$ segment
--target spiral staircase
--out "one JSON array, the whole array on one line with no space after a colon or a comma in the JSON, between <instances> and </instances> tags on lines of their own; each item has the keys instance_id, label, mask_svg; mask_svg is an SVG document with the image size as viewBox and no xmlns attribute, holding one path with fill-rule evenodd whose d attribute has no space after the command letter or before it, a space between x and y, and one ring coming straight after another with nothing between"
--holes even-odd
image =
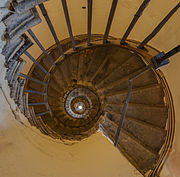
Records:
<instances>
[{"instance_id":1,"label":"spiral staircase","mask_svg":"<svg viewBox=\"0 0 180 177\"><path fill-rule=\"evenodd\" d=\"M92 0L87 0L88 14L87 34L73 36L66 0L61 0L70 37L59 42L57 36L42 0L14 0L7 5L9 6L1 9L1 32L3 41L1 44L1 51L5 58L5 66L7 69L6 79L11 89L11 97L18 106L21 111L27 118L30 124L40 130L42 133L55 139L59 139L64 142L69 141L79 141L90 136L99 130L114 144L117 139L116 147L143 176L158 176L169 153L172 145L174 133L174 109L171 94L165 78L159 67L152 67L145 72L144 69L152 62L152 58L166 55L160 52L147 44L160 30L163 26L178 9L180 6L180 2L175 6L149 36L142 42L126 39L147 6L150 0L144 0L134 17L124 36L120 39L109 36L109 32L113 19L118 1L112 0L112 5L104 35L98 34L91 34L92 18ZM56 43L46 50L30 28L42 22L35 6L39 6ZM42 50L42 54L36 59L27 51L35 42ZM27 62L20 57L24 53L33 63L27 75L21 71ZM129 82L133 78L132 92L129 89ZM117 131L120 127L119 137L117 138ZM179 50L179 46L175 48L175 53ZM174 54L172 49L169 54ZM131 93L130 99L126 98ZM126 106L128 112L124 112Z\"/></svg>"}]
</instances>

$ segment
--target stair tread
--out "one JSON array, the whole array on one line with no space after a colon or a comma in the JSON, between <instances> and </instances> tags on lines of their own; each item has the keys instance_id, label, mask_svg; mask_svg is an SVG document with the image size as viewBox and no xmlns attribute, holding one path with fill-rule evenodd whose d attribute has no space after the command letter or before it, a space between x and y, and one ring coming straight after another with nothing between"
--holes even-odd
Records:
<instances>
[{"instance_id":1,"label":"stair tread","mask_svg":"<svg viewBox=\"0 0 180 177\"><path fill-rule=\"evenodd\" d=\"M81 82L83 82L85 79L85 74L87 71L87 67L88 67L91 60L92 59L93 51L92 49L87 49L80 51L79 59L78 72L78 83Z\"/></svg>"},{"instance_id":2,"label":"stair tread","mask_svg":"<svg viewBox=\"0 0 180 177\"><path fill-rule=\"evenodd\" d=\"M51 61L49 60L47 56L44 56L41 60L41 64L48 72L53 65Z\"/></svg>"},{"instance_id":3,"label":"stair tread","mask_svg":"<svg viewBox=\"0 0 180 177\"><path fill-rule=\"evenodd\" d=\"M167 111L167 107L163 105L161 106L157 105L153 105L137 104L129 103L127 111L126 116L131 117L135 117L133 118L139 119L146 122L159 127L164 128L166 124L166 121L168 116ZM123 103L118 105L116 104L112 104L106 105L105 109L104 110L108 112L108 111L112 111L118 114L118 113L121 114L123 109L124 104Z\"/></svg>"},{"instance_id":4,"label":"stair tread","mask_svg":"<svg viewBox=\"0 0 180 177\"><path fill-rule=\"evenodd\" d=\"M48 88L52 88L51 87L57 91L57 92L61 92L62 93L64 91L62 87L61 88L59 84L57 84L56 80L52 78L50 82L50 84L48 84Z\"/></svg>"},{"instance_id":5,"label":"stair tread","mask_svg":"<svg viewBox=\"0 0 180 177\"><path fill-rule=\"evenodd\" d=\"M115 71L108 77L96 86L98 86L98 88L102 88L102 87L104 88L111 85L112 87L112 85L117 83L117 81L122 80L120 79L125 78L131 75L142 68L146 66L144 62L141 59L141 57L135 54L132 57L131 55L131 59L119 68L117 70L113 70Z\"/></svg>"},{"instance_id":6,"label":"stair tread","mask_svg":"<svg viewBox=\"0 0 180 177\"><path fill-rule=\"evenodd\" d=\"M32 77L41 81L43 81L45 76L47 75L38 67L36 65L31 74L31 78Z\"/></svg>"},{"instance_id":7,"label":"stair tread","mask_svg":"<svg viewBox=\"0 0 180 177\"><path fill-rule=\"evenodd\" d=\"M145 172L146 172L153 167L153 165L156 161L158 158L158 154L157 154L152 151L151 151L144 146L137 140L133 138L129 135L126 131L122 130L119 138L118 145L118 149L121 150L121 147L125 152L124 154L123 151L121 151L127 158L126 154L133 159L133 160L137 165L139 168ZM103 130L104 130L103 132L106 136L110 138L113 143L114 141L114 140L117 128L116 124L109 120L105 120L101 125ZM131 162L132 164L132 161Z\"/></svg>"},{"instance_id":8,"label":"stair tread","mask_svg":"<svg viewBox=\"0 0 180 177\"><path fill-rule=\"evenodd\" d=\"M67 81L66 81L62 72L58 64L57 63L57 67L53 72L52 71L51 78L57 82L58 86L62 88L63 89L67 87ZM51 80L50 81L51 83Z\"/></svg>"},{"instance_id":9,"label":"stair tread","mask_svg":"<svg viewBox=\"0 0 180 177\"><path fill-rule=\"evenodd\" d=\"M65 60L68 60L69 70L70 74L70 78L71 82L73 82L77 83L78 77L78 73L79 59L79 53L77 53L73 54L73 57L69 58L69 57Z\"/></svg>"},{"instance_id":10,"label":"stair tread","mask_svg":"<svg viewBox=\"0 0 180 177\"><path fill-rule=\"evenodd\" d=\"M104 45L106 46L96 47L94 50L92 55L91 60L88 66L85 76L85 81L90 82L95 72L101 67L103 62L105 61L103 60L109 60L107 61L111 60L111 52L115 50L114 47L115 46L108 46Z\"/></svg>"},{"instance_id":11,"label":"stair tread","mask_svg":"<svg viewBox=\"0 0 180 177\"><path fill-rule=\"evenodd\" d=\"M163 104L164 102L164 95L163 90L160 84L153 84L153 85L141 87L136 88L132 89L130 101L130 103L134 103L149 104ZM112 103L125 102L127 96L128 90L121 90L123 91L119 91L107 94L106 96L105 94L105 102L110 103L108 104Z\"/></svg>"},{"instance_id":12,"label":"stair tread","mask_svg":"<svg viewBox=\"0 0 180 177\"><path fill-rule=\"evenodd\" d=\"M60 73L62 76L64 82L65 79L65 81L69 86L71 84L70 77L70 73L68 60L63 60L62 62L57 65L57 66L60 70L61 71ZM57 75L57 77L60 77L60 75ZM56 73L58 70L59 69L56 69Z\"/></svg>"},{"instance_id":13,"label":"stair tread","mask_svg":"<svg viewBox=\"0 0 180 177\"><path fill-rule=\"evenodd\" d=\"M129 50L124 49L119 47L120 46L113 46L113 47L106 57L109 58L108 60L101 69L95 78L94 77L93 83L94 85L98 85L111 75L112 75L112 73L116 71L121 69L126 63L133 58L134 54ZM116 53L116 55L113 54Z\"/></svg>"},{"instance_id":14,"label":"stair tread","mask_svg":"<svg viewBox=\"0 0 180 177\"><path fill-rule=\"evenodd\" d=\"M103 92L103 94L106 94L119 91L128 89L129 87L129 81L130 77L131 77L142 68L141 68L137 70L133 73L129 75L127 75L118 80L114 81L113 85L110 80L109 83L105 86L102 88L100 88L101 92ZM152 70L150 70L146 72L141 75L135 79L133 81L133 88L136 87L134 88L138 87L141 87L153 84L157 84L158 82L154 73Z\"/></svg>"},{"instance_id":15,"label":"stair tread","mask_svg":"<svg viewBox=\"0 0 180 177\"><path fill-rule=\"evenodd\" d=\"M123 130L124 129L138 139L144 144L146 145L158 153L161 147L164 143L166 134L166 130L153 126L152 125L136 119L132 118L126 116L124 120L123 126ZM121 118L121 114L109 113L107 113L107 118L108 118L112 121L118 126Z\"/></svg>"}]
</instances>

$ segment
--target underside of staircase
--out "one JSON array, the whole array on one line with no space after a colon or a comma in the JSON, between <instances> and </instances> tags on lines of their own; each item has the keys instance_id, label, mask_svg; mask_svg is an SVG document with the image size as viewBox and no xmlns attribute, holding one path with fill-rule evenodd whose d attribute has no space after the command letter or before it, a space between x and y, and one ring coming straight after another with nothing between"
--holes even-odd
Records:
<instances>
[{"instance_id":1,"label":"underside of staircase","mask_svg":"<svg viewBox=\"0 0 180 177\"><path fill-rule=\"evenodd\" d=\"M62 0L63 8L70 36L70 37L59 42L43 3L44 0L37 1L33 0L13 0L9 5L7 9L5 6L1 13L1 31L4 43L1 43L1 53L6 57L5 66L7 69L6 79L11 89L11 96L17 104L22 113L26 116L30 124L40 130L42 133L55 139L59 139L64 142L69 141L79 141L90 136L100 130L105 137L114 145L117 139L117 149L128 159L131 164L145 176L158 176L172 144L174 128L174 112L171 94L167 83L161 71L156 68L151 68L145 72L140 72L151 63L153 57L159 54L159 51L144 43L126 39L131 30L125 34L121 40L108 35L114 14L117 1L112 1L112 6L109 17L106 30L104 35L90 33L91 23L88 24L88 34L73 36L67 6L66 1ZM44 48L31 29L34 26L42 22L36 8L38 4L56 42L48 49ZM42 53L38 58L34 58L27 50L35 43L40 47ZM21 71L27 62L20 55L24 54L34 63L26 74ZM92 17L92 0L88 1L88 23ZM130 91L129 82L133 77L133 82L130 100L126 101ZM137 13L144 10L149 1L145 0ZM124 119L118 140L117 133L123 117ZM175 8L173 14L179 8L180 2ZM124 116L125 105L128 105L126 114ZM129 28L133 27L133 21Z\"/></svg>"}]
</instances>

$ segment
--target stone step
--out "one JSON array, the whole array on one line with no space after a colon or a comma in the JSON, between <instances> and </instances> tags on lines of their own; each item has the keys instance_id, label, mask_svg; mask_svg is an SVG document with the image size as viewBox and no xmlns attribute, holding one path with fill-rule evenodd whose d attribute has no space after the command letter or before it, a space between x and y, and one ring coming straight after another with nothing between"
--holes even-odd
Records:
<instances>
[{"instance_id":1,"label":"stone step","mask_svg":"<svg viewBox=\"0 0 180 177\"><path fill-rule=\"evenodd\" d=\"M99 47L94 48L94 50L93 50L91 59L87 66L87 71L86 69L84 81L89 82L91 82L91 80L94 74L98 69L106 58L110 58L108 56L109 51L110 53L110 48L112 47L108 48L106 46L102 47L98 48Z\"/></svg>"},{"instance_id":2,"label":"stone step","mask_svg":"<svg viewBox=\"0 0 180 177\"><path fill-rule=\"evenodd\" d=\"M13 0L12 3L13 7L17 13L21 13L30 9L41 3L45 2L47 0L37 0L39 1L35 0Z\"/></svg>"},{"instance_id":3,"label":"stone step","mask_svg":"<svg viewBox=\"0 0 180 177\"><path fill-rule=\"evenodd\" d=\"M54 77L52 77L50 82L51 83L47 85L49 86L47 87L52 88L58 92L62 94L63 94L64 90L63 89L61 86L62 85L57 84L56 79L55 81Z\"/></svg>"},{"instance_id":4,"label":"stone step","mask_svg":"<svg viewBox=\"0 0 180 177\"><path fill-rule=\"evenodd\" d=\"M12 58L8 58L8 60L6 60L5 66L9 68L10 68L14 65L15 61L17 61L25 51L29 49L33 44L29 38L27 37L26 36L25 42L21 47Z\"/></svg>"},{"instance_id":5,"label":"stone step","mask_svg":"<svg viewBox=\"0 0 180 177\"><path fill-rule=\"evenodd\" d=\"M57 98L52 97L48 97L48 101L49 105L54 106L52 107L56 106L60 106L61 104L60 105L61 97L59 98L55 97Z\"/></svg>"},{"instance_id":6,"label":"stone step","mask_svg":"<svg viewBox=\"0 0 180 177\"><path fill-rule=\"evenodd\" d=\"M22 47L25 42L25 38L22 36L19 37L15 39L8 40L6 45L4 47L2 51L2 54L5 56L6 62L7 63L11 60L18 50Z\"/></svg>"},{"instance_id":7,"label":"stone step","mask_svg":"<svg viewBox=\"0 0 180 177\"><path fill-rule=\"evenodd\" d=\"M123 153L123 155L137 168L142 170L140 171L146 172L150 169L152 169L154 164L157 160L158 158L158 154L156 154L148 149L139 142L138 140L133 137L128 133L126 131L122 130L120 135L117 148ZM100 123L100 128L104 135L107 137L114 143L115 136L117 128L118 128L116 124L109 120L105 120L101 125Z\"/></svg>"},{"instance_id":8,"label":"stone step","mask_svg":"<svg viewBox=\"0 0 180 177\"><path fill-rule=\"evenodd\" d=\"M102 67L101 69L96 76L93 81L92 81L94 85L101 85L106 79L107 78L111 76L109 75L113 75L113 73L121 69L125 65L129 62L129 60L133 59L134 53L133 53L130 51L126 50L122 48L117 47L119 46L114 46L111 50L106 57L108 60ZM115 56L114 53L117 53Z\"/></svg>"},{"instance_id":9,"label":"stone step","mask_svg":"<svg viewBox=\"0 0 180 177\"><path fill-rule=\"evenodd\" d=\"M71 78L70 80L71 76L70 69L69 70L70 67L68 61L69 60L63 60L62 62L57 64L57 66L58 68L56 69L56 73L58 69L59 68L61 70L61 74L63 78L63 81L64 79L68 86L72 85L71 84ZM61 77L59 75L56 77Z\"/></svg>"},{"instance_id":10,"label":"stone step","mask_svg":"<svg viewBox=\"0 0 180 177\"><path fill-rule=\"evenodd\" d=\"M28 80L28 84L27 88L29 89L40 91L44 90L45 88L45 86L43 85L30 80ZM29 88L29 84L31 87Z\"/></svg>"},{"instance_id":11,"label":"stone step","mask_svg":"<svg viewBox=\"0 0 180 177\"><path fill-rule=\"evenodd\" d=\"M51 70L49 69L54 65L52 63L47 56L43 56L43 58L41 60L41 64L46 70L47 71Z\"/></svg>"},{"instance_id":12,"label":"stone step","mask_svg":"<svg viewBox=\"0 0 180 177\"><path fill-rule=\"evenodd\" d=\"M157 126L161 128L165 128L166 124L167 116L167 112L168 110L166 106L152 105L139 104L129 103L127 111L126 116L135 118L150 124L153 125ZM121 114L123 109L124 104L123 103L121 104L110 104L105 106L105 111L110 112L108 111L112 111L118 114Z\"/></svg>"},{"instance_id":13,"label":"stone step","mask_svg":"<svg viewBox=\"0 0 180 177\"><path fill-rule=\"evenodd\" d=\"M78 74L78 83L80 83L84 82L85 78L85 73L87 72L87 68L92 58L93 50L89 49L85 49L87 50L80 51L79 58Z\"/></svg>"},{"instance_id":14,"label":"stone step","mask_svg":"<svg viewBox=\"0 0 180 177\"><path fill-rule=\"evenodd\" d=\"M41 20L35 7L31 9L26 11L20 14L16 13L14 13L6 17L3 21L6 26L7 30L7 34L5 35L6 39L10 40L10 39L19 37L23 34L29 29L34 26L40 23L41 21Z\"/></svg>"},{"instance_id":15,"label":"stone step","mask_svg":"<svg viewBox=\"0 0 180 177\"><path fill-rule=\"evenodd\" d=\"M155 84L146 86L142 87L139 87L132 89L130 101L130 103L150 104L160 105L164 104L164 95L162 87L163 86L158 84ZM113 92L109 93L106 95L104 95L105 99L105 102L109 104L118 103L124 103L126 100L128 92L128 90L123 90L121 91Z\"/></svg>"},{"instance_id":16,"label":"stone step","mask_svg":"<svg viewBox=\"0 0 180 177\"><path fill-rule=\"evenodd\" d=\"M35 66L35 67L30 75L32 76L30 77L33 77L41 81L43 81L46 75L38 66Z\"/></svg>"},{"instance_id":17,"label":"stone step","mask_svg":"<svg viewBox=\"0 0 180 177\"><path fill-rule=\"evenodd\" d=\"M100 89L100 93L101 92L106 95L107 94L117 92L124 90L128 90L129 88L129 81L130 77L134 76L140 70L137 70L137 71L129 75L127 75L118 80L113 82L108 82L110 83ZM142 87L153 84L158 84L158 81L153 71L151 70L144 73L135 79L133 81L133 88Z\"/></svg>"},{"instance_id":18,"label":"stone step","mask_svg":"<svg viewBox=\"0 0 180 177\"><path fill-rule=\"evenodd\" d=\"M58 98L62 96L62 92L60 92L55 89L53 88L55 87L48 87L48 96L51 96L55 98Z\"/></svg>"},{"instance_id":19,"label":"stone step","mask_svg":"<svg viewBox=\"0 0 180 177\"><path fill-rule=\"evenodd\" d=\"M135 137L145 145L147 146L157 153L158 153L163 144L165 140L166 132L165 130L151 125L151 124L146 123L137 119L129 117L126 116L123 123L123 129ZM117 114L113 112L108 112L107 114L107 118L114 122L118 127L121 119L122 114Z\"/></svg>"},{"instance_id":20,"label":"stone step","mask_svg":"<svg viewBox=\"0 0 180 177\"><path fill-rule=\"evenodd\" d=\"M119 80L123 80L121 79L127 77L128 79L128 75L130 78L132 74L144 67L145 67L145 65L140 56L139 56L135 54L131 56L129 60L128 59L127 57L128 62L127 62L124 64L119 66L117 69L113 70L109 76L104 79L99 83L97 83L97 88L103 88L101 87L105 88L110 86L117 85Z\"/></svg>"},{"instance_id":21,"label":"stone step","mask_svg":"<svg viewBox=\"0 0 180 177\"><path fill-rule=\"evenodd\" d=\"M69 66L70 78L70 80L72 84L75 83L76 84L78 80L78 73L79 59L79 53L77 53L73 55L74 56L70 58L66 58L68 66Z\"/></svg>"},{"instance_id":22,"label":"stone step","mask_svg":"<svg viewBox=\"0 0 180 177\"><path fill-rule=\"evenodd\" d=\"M57 87L61 88L60 89L60 91L66 89L67 87L68 86L66 81L63 75L63 74L60 69L55 69L51 77L52 78L49 83L49 85L54 84L56 83Z\"/></svg>"}]
</instances>

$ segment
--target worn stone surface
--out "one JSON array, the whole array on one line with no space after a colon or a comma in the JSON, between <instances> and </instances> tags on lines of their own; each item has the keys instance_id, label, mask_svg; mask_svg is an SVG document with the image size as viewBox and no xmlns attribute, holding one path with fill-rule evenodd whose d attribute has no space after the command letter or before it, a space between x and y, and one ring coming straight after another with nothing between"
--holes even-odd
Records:
<instances>
[{"instance_id":1,"label":"worn stone surface","mask_svg":"<svg viewBox=\"0 0 180 177\"><path fill-rule=\"evenodd\" d=\"M124 120L123 127L123 129L130 133L131 135L135 137L144 144L155 152L157 152L158 153L164 142L166 134L166 130L156 127L142 121L140 121L134 118L126 116ZM118 126L121 119L122 114L118 114L109 112L108 114L107 112L107 118L111 120L113 122Z\"/></svg>"},{"instance_id":2,"label":"worn stone surface","mask_svg":"<svg viewBox=\"0 0 180 177\"><path fill-rule=\"evenodd\" d=\"M4 37L5 32L6 28L3 22L0 22L0 53L2 53L2 51L6 43L7 42L3 39Z\"/></svg>"},{"instance_id":3,"label":"worn stone surface","mask_svg":"<svg viewBox=\"0 0 180 177\"><path fill-rule=\"evenodd\" d=\"M158 154L156 154L152 152L145 147L135 139L130 136L126 131L122 131L118 142L118 148L122 153L124 150L124 154L127 158L132 159L131 163L132 163L138 168L139 168L145 172L146 172L153 167L153 165L156 161L158 158ZM101 128L105 135L108 137L114 142L116 131L118 127L112 122L108 120L104 120L106 121L102 124L101 123Z\"/></svg>"},{"instance_id":4,"label":"worn stone surface","mask_svg":"<svg viewBox=\"0 0 180 177\"><path fill-rule=\"evenodd\" d=\"M36 9L34 7L33 9L26 11L20 14L16 13L10 15L6 18L3 21L6 26L7 30L6 38L9 39L16 38L22 35L26 31L32 27L40 23L41 21L41 20Z\"/></svg>"},{"instance_id":5,"label":"worn stone surface","mask_svg":"<svg viewBox=\"0 0 180 177\"><path fill-rule=\"evenodd\" d=\"M151 106L140 104L131 104L131 102L128 106L127 116L136 118L156 126L163 128L165 127L167 118L167 107L165 106L161 106L155 105L157 106ZM124 104L120 103L122 104L110 104L106 106L105 110L108 111L112 111L116 113L122 113L123 108Z\"/></svg>"},{"instance_id":6,"label":"worn stone surface","mask_svg":"<svg viewBox=\"0 0 180 177\"><path fill-rule=\"evenodd\" d=\"M9 5L12 0L0 0L0 8L9 7Z\"/></svg>"},{"instance_id":7,"label":"worn stone surface","mask_svg":"<svg viewBox=\"0 0 180 177\"><path fill-rule=\"evenodd\" d=\"M21 37L14 39L8 40L7 44L4 46L2 53L6 58L6 62L9 62L20 48L22 47L25 41L23 37L21 35Z\"/></svg>"},{"instance_id":8,"label":"worn stone surface","mask_svg":"<svg viewBox=\"0 0 180 177\"><path fill-rule=\"evenodd\" d=\"M145 104L156 105L160 105L164 103L164 94L161 85L153 84L154 85L150 85L143 87L134 88L132 91L131 97L130 100L130 104L131 102L134 103ZM127 90L123 90L121 91L115 92L111 92L105 96L105 98L107 103L112 103L117 104L121 102L125 102L127 95L128 91ZM142 99L143 98L145 99Z\"/></svg>"},{"instance_id":9,"label":"worn stone surface","mask_svg":"<svg viewBox=\"0 0 180 177\"><path fill-rule=\"evenodd\" d=\"M0 22L7 14L8 16L9 11L10 13L9 9L4 7L5 8L0 8Z\"/></svg>"},{"instance_id":10,"label":"worn stone surface","mask_svg":"<svg viewBox=\"0 0 180 177\"><path fill-rule=\"evenodd\" d=\"M48 0L13 0L12 3L14 8L16 12L21 13L30 9L34 7L39 4L43 3L44 2Z\"/></svg>"}]
</instances>

